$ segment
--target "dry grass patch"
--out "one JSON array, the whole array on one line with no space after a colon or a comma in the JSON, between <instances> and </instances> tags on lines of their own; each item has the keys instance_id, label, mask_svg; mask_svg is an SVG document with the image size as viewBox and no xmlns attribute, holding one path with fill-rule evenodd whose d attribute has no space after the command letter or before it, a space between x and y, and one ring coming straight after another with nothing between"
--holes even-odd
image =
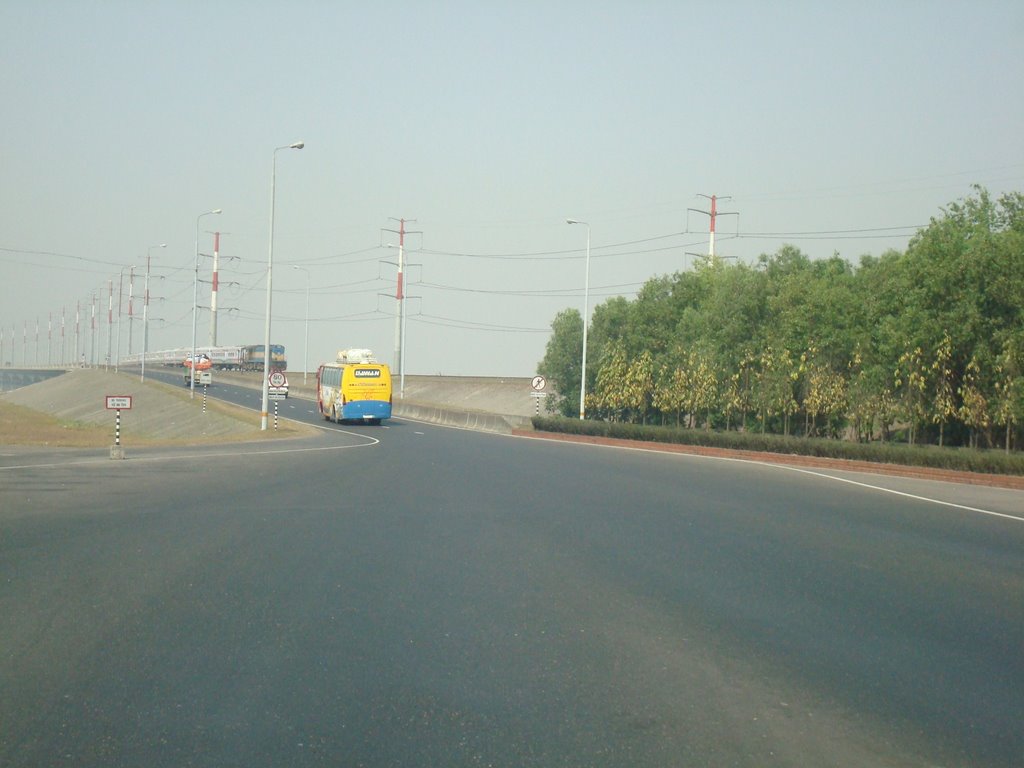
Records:
<instances>
[{"instance_id":1,"label":"dry grass patch","mask_svg":"<svg viewBox=\"0 0 1024 768\"><path fill-rule=\"evenodd\" d=\"M106 412L107 423L101 424L90 421L63 419L34 409L0 400L0 445L6 445L81 448L105 448L115 443L115 414L111 411ZM180 446L231 443L305 437L319 434L314 427L281 418L277 429L259 430L259 415L251 410L208 398L207 411L211 414L218 414L239 421L239 429L229 433L210 435L198 433L185 436L156 436L134 431L130 410L122 418L121 444L127 446ZM191 411L199 407L177 388L153 383L149 385L164 389L182 402L181 407Z\"/></svg>"},{"instance_id":2,"label":"dry grass patch","mask_svg":"<svg viewBox=\"0 0 1024 768\"><path fill-rule=\"evenodd\" d=\"M114 443L114 423L108 428L93 424L77 421L65 421L52 416L26 407L0 401L0 444L63 447L100 447Z\"/></svg>"}]
</instances>

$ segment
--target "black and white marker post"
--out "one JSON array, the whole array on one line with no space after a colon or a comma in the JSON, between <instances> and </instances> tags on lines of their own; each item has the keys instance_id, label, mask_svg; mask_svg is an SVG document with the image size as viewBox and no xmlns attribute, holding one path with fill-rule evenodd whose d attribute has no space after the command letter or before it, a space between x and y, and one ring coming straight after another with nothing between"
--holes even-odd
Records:
<instances>
[{"instance_id":1,"label":"black and white marker post","mask_svg":"<svg viewBox=\"0 0 1024 768\"><path fill-rule=\"evenodd\" d=\"M115 443L110 449L110 459L125 459L125 454L120 440L121 424L121 410L130 410L132 406L132 396L118 395L111 396L109 395L105 397L106 409L111 410L115 410L116 414L115 421Z\"/></svg>"},{"instance_id":2,"label":"black and white marker post","mask_svg":"<svg viewBox=\"0 0 1024 768\"><path fill-rule=\"evenodd\" d=\"M547 396L547 392L543 392L547 382L543 376L538 375L533 377L531 384L532 390L530 394L534 398L535 404L535 413L539 418L541 410L541 400Z\"/></svg>"}]
</instances>

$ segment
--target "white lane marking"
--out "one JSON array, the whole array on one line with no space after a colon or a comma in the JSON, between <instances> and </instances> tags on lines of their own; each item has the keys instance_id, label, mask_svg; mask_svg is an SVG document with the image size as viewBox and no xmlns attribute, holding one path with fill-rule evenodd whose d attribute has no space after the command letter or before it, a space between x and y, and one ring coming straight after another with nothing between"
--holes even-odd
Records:
<instances>
[{"instance_id":1,"label":"white lane marking","mask_svg":"<svg viewBox=\"0 0 1024 768\"><path fill-rule=\"evenodd\" d=\"M349 445L249 450L243 450L204 452L200 448L191 453L175 454L158 454L128 458L125 462L102 457L92 457L85 459L47 463L15 465L0 467L0 471L4 471L24 469L55 468L70 466L95 465L104 465L114 467L139 463L158 461L268 455L329 451L372 447L380 443L379 439L348 431L315 425L309 425L325 431L353 436L368 441L361 444Z\"/></svg>"},{"instance_id":2,"label":"white lane marking","mask_svg":"<svg viewBox=\"0 0 1024 768\"><path fill-rule=\"evenodd\" d=\"M1002 518L1024 522L1024 517L1007 513L1003 513L923 496L846 478L838 477L818 471L792 466L768 463L769 465L777 468L806 474L882 492L900 496L916 500Z\"/></svg>"},{"instance_id":3,"label":"white lane marking","mask_svg":"<svg viewBox=\"0 0 1024 768\"><path fill-rule=\"evenodd\" d=\"M526 440L540 440L552 443L654 453L686 459L701 459L734 462L797 472L817 476L822 478L908 498L920 501L1020 522L1024 522L1024 516L1009 514L913 494L863 482L834 476L821 472L783 464L732 457L712 456L660 450L636 446L604 445L596 443L586 443L548 438L522 437Z\"/></svg>"}]
</instances>

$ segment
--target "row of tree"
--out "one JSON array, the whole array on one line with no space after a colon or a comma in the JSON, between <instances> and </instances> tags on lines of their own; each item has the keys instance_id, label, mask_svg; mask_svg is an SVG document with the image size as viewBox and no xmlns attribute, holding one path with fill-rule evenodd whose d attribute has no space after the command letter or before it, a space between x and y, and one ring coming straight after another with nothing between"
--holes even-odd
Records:
<instances>
[{"instance_id":1,"label":"row of tree","mask_svg":"<svg viewBox=\"0 0 1024 768\"><path fill-rule=\"evenodd\" d=\"M838 256L813 261L792 245L761 256L755 266L707 261L691 270L649 280L634 300L614 297L595 308L588 336L587 415L592 418L671 423L868 440L901 438L911 442L1010 446L1019 441L1024 415L1024 194L1010 193L993 200L985 189L975 188L976 195L952 204L915 235L905 252L888 251L880 257L864 256L856 267ZM552 407L570 417L579 410L583 322L578 310L569 308L555 316L545 356L537 368L558 390Z\"/></svg>"}]
</instances>

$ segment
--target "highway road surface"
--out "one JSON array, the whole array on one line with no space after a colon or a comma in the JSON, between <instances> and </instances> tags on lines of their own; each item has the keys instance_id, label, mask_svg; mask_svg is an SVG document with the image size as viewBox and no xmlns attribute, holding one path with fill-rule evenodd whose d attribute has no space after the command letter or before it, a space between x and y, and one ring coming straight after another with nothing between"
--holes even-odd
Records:
<instances>
[{"instance_id":1,"label":"highway road surface","mask_svg":"<svg viewBox=\"0 0 1024 768\"><path fill-rule=\"evenodd\" d=\"M82 451L2 450L0 468L0 766L25 766L1020 766L1024 752L1024 493L1012 491L800 471L751 463L594 447L461 431L396 419L382 427L340 427L320 422L308 401L287 400L287 415L324 425L318 439L187 449L133 449L125 462Z\"/></svg>"}]
</instances>

